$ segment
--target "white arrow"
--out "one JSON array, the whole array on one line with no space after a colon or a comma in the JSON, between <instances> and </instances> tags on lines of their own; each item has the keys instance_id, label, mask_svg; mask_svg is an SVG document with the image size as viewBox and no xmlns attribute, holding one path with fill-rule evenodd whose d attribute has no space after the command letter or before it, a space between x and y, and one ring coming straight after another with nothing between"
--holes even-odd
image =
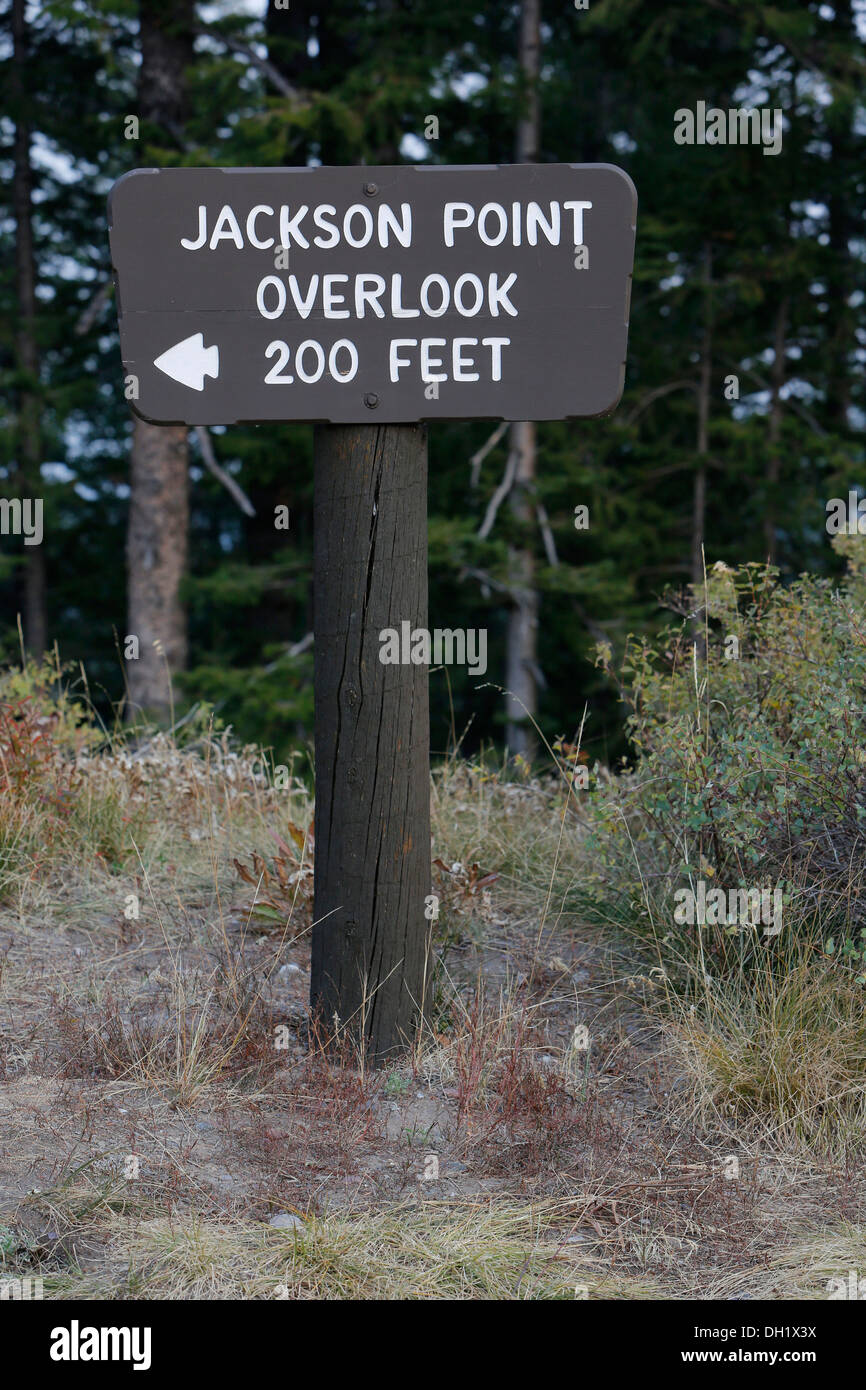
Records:
<instances>
[{"instance_id":1,"label":"white arrow","mask_svg":"<svg viewBox=\"0 0 866 1390\"><path fill-rule=\"evenodd\" d=\"M154 365L161 371L175 380L196 391L204 390L204 377L217 379L219 370L219 346L204 347L203 333L197 333L177 343L154 360Z\"/></svg>"}]
</instances>

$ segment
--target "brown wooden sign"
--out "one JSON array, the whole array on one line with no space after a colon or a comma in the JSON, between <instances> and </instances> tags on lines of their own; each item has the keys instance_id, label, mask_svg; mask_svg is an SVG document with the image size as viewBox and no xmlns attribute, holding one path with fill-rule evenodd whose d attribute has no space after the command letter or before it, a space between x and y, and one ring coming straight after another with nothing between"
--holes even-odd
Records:
<instances>
[{"instance_id":1,"label":"brown wooden sign","mask_svg":"<svg viewBox=\"0 0 866 1390\"><path fill-rule=\"evenodd\" d=\"M108 199L111 249L117 287L121 346L131 406L151 423L222 424L271 421L376 423L478 418L543 420L603 415L615 408L623 389L637 196L628 175L612 165L555 165L138 170L122 177Z\"/></svg>"}]
</instances>

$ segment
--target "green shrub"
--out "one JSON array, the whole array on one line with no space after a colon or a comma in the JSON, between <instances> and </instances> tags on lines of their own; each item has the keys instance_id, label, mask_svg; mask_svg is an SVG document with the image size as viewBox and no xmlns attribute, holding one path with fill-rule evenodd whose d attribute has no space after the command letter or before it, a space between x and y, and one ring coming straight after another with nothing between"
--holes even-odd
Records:
<instances>
[{"instance_id":1,"label":"green shrub","mask_svg":"<svg viewBox=\"0 0 866 1390\"><path fill-rule=\"evenodd\" d=\"M866 846L866 750L862 733L866 658L866 538L845 538L837 542L849 560L848 575L837 589L827 580L803 576L785 587L774 569L750 564L733 570L718 562L708 574L705 589L680 608L680 618L655 645L630 639L619 672L613 673L609 650L600 650L599 660L616 679L629 708L628 731L636 755L634 766L599 786L586 800L590 880L599 902L628 903L632 928L674 948L667 954L739 971L759 954L779 952L776 939L727 927L678 927L673 916L676 889L703 881L710 887L784 889L785 930L835 937L829 952L853 967L860 965L858 945L866 917L862 863Z\"/></svg>"}]
</instances>

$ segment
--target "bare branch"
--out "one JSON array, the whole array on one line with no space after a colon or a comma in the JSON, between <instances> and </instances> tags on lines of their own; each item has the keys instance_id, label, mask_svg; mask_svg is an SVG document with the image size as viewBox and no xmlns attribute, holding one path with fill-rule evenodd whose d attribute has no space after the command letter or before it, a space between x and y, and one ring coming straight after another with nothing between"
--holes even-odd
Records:
<instances>
[{"instance_id":1,"label":"bare branch","mask_svg":"<svg viewBox=\"0 0 866 1390\"><path fill-rule=\"evenodd\" d=\"M490 532L496 519L499 507L512 488L516 473L518 461L518 454L516 450L510 450L508 456L505 472L502 480L491 499L483 522L477 533L478 538L486 539Z\"/></svg>"},{"instance_id":2,"label":"bare branch","mask_svg":"<svg viewBox=\"0 0 866 1390\"><path fill-rule=\"evenodd\" d=\"M545 507L542 502L537 502L535 510L543 540L548 563L553 567L558 566L559 562L553 533Z\"/></svg>"},{"instance_id":3,"label":"bare branch","mask_svg":"<svg viewBox=\"0 0 866 1390\"><path fill-rule=\"evenodd\" d=\"M518 593L508 585L492 577L487 571L468 566L462 568L458 575L459 582L469 577L475 579L480 585L483 591L494 591L505 596L512 602L516 602L519 597ZM572 599L574 609L580 621L595 641L610 642L609 635L586 611L577 599ZM533 670L540 684L546 684L543 674L533 662ZM688 565L682 567L688 570Z\"/></svg>"},{"instance_id":4,"label":"bare branch","mask_svg":"<svg viewBox=\"0 0 866 1390\"><path fill-rule=\"evenodd\" d=\"M821 437L827 438L827 432L796 396L790 396L786 398L780 398L782 406L788 406L802 417L813 431ZM730 358L722 358L725 364L731 366L737 373L743 373L749 377L763 390L772 391L771 383L754 370L743 366Z\"/></svg>"},{"instance_id":5,"label":"bare branch","mask_svg":"<svg viewBox=\"0 0 866 1390\"><path fill-rule=\"evenodd\" d=\"M509 586L500 581L495 579L486 571L466 566L461 569L458 575L458 580L462 582L467 577L476 579L481 586L486 598L491 590L502 594L514 601L515 593Z\"/></svg>"},{"instance_id":6,"label":"bare branch","mask_svg":"<svg viewBox=\"0 0 866 1390\"><path fill-rule=\"evenodd\" d=\"M78 337L87 333L100 316L109 298L112 288L112 282L110 278L100 284L89 303L81 314L74 327L74 331Z\"/></svg>"},{"instance_id":7,"label":"bare branch","mask_svg":"<svg viewBox=\"0 0 866 1390\"><path fill-rule=\"evenodd\" d=\"M644 398L624 420L624 424L628 426L634 423L641 414L656 400L679 389L685 389L698 390L697 383L688 379L682 379L656 388L648 393Z\"/></svg>"},{"instance_id":8,"label":"bare branch","mask_svg":"<svg viewBox=\"0 0 866 1390\"><path fill-rule=\"evenodd\" d=\"M210 436L206 427L197 425L195 432L201 450L203 461L209 470L227 490L240 509L248 516L255 516L255 510L249 499L237 483L217 462Z\"/></svg>"},{"instance_id":9,"label":"bare branch","mask_svg":"<svg viewBox=\"0 0 866 1390\"><path fill-rule=\"evenodd\" d=\"M470 485L473 490L477 488L479 482L481 465L486 457L498 443L509 427L509 422L503 421L497 427L482 446L470 459L471 472Z\"/></svg>"},{"instance_id":10,"label":"bare branch","mask_svg":"<svg viewBox=\"0 0 866 1390\"><path fill-rule=\"evenodd\" d=\"M195 28L195 33L221 43L232 52L244 57L256 68L260 71L280 94L294 102L299 106L309 106L311 96L290 84L269 60L259 55L251 45L238 37L226 34L209 27L201 25Z\"/></svg>"},{"instance_id":11,"label":"bare branch","mask_svg":"<svg viewBox=\"0 0 866 1390\"><path fill-rule=\"evenodd\" d=\"M281 655L262 669L265 674L269 674L278 668L285 657L294 658L307 650L314 644L314 633L311 631L306 633L304 637L297 642L289 645Z\"/></svg>"}]
</instances>

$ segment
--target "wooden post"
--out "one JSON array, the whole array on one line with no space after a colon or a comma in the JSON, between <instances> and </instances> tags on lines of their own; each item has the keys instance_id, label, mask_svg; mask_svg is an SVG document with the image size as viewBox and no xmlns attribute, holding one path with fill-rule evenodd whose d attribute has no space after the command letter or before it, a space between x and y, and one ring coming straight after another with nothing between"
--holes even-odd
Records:
<instances>
[{"instance_id":1,"label":"wooden post","mask_svg":"<svg viewBox=\"0 0 866 1390\"><path fill-rule=\"evenodd\" d=\"M427 626L427 443L425 426L317 426L314 445L315 813L315 867L311 1005L326 1035L334 1034L334 1015L353 1041L363 1043L368 1060L378 1064L406 1049L416 1035L429 973L429 924L424 914L426 896L431 893L429 797L429 710L427 665L382 665L380 632L408 620L413 628Z\"/></svg>"}]
</instances>

